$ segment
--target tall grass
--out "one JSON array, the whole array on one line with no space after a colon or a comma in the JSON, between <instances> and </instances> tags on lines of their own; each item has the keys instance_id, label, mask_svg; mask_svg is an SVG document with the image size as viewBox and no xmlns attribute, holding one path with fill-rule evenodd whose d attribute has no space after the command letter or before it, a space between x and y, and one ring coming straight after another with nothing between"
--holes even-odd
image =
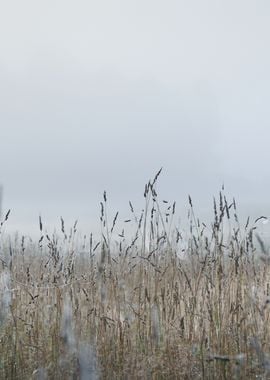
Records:
<instances>
[{"instance_id":1,"label":"tall grass","mask_svg":"<svg viewBox=\"0 0 270 380\"><path fill-rule=\"evenodd\" d=\"M175 224L176 204L159 199L155 186L160 172L146 184L144 194L145 207L139 215L130 201L131 218L118 226L120 217L117 212L112 221L108 220L107 203L107 193L103 195L100 218L101 228L100 240L95 241L92 235L78 239L76 222L68 232L62 217L60 231L50 236L46 234L41 217L39 221L40 239L36 242L23 236L2 236L0 257L2 269L0 275L0 378L7 379L248 379L268 378L270 374L270 309L270 272L268 251L261 239L254 237L259 219L240 225L235 201L229 202L222 190L214 203L212 224L206 225L197 219L190 196L189 199L188 227L184 232ZM131 237L125 231L132 222L135 233Z\"/></svg>"}]
</instances>

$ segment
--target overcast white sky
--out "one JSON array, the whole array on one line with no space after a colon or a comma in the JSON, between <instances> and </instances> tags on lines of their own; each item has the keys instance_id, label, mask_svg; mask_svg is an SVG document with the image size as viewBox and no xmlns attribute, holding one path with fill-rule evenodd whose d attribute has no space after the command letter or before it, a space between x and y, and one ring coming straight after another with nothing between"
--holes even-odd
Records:
<instances>
[{"instance_id":1,"label":"overcast white sky","mask_svg":"<svg viewBox=\"0 0 270 380\"><path fill-rule=\"evenodd\" d=\"M4 209L12 208L8 228L27 233L38 229L38 214L42 214L45 224L56 225L61 215L70 222L78 218L82 228L95 229L101 196L104 189L108 191L112 211L120 210L123 219L129 198L141 209L144 184L162 166L164 170L159 183L161 198L176 199L180 208L187 203L187 194L191 194L199 214L205 215L214 195L224 182L229 194L234 195L247 213L270 214L269 192L270 132L270 52L269 47L270 25L270 4L268 0L210 0L166 1L154 0L118 1L9 0L1 3L0 18L0 181L4 186Z\"/></svg>"}]
</instances>

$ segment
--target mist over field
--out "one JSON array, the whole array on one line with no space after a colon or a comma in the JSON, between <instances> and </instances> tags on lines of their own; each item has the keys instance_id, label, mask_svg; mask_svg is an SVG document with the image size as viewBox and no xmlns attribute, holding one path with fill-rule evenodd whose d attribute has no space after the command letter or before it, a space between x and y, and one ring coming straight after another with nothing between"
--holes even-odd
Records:
<instances>
[{"instance_id":1,"label":"mist over field","mask_svg":"<svg viewBox=\"0 0 270 380\"><path fill-rule=\"evenodd\" d=\"M269 196L270 128L270 49L270 2L265 0L172 0L100 1L78 0L2 0L0 12L0 379L82 379L101 380L138 379L250 380L270 378L270 207Z\"/></svg>"},{"instance_id":2,"label":"mist over field","mask_svg":"<svg viewBox=\"0 0 270 380\"><path fill-rule=\"evenodd\" d=\"M24 234L37 232L39 213L47 226L59 226L60 215L70 224L79 218L79 226L85 231L98 230L99 206L103 191L107 189L112 215L118 210L123 221L128 213L128 201L132 199L139 211L143 206L143 191L145 183L163 166L163 170L158 186L160 197L176 201L180 216L186 213L187 197L191 193L198 214L208 221L212 212L212 196L217 195L223 183L228 194L236 197L243 216L251 215L270 214L269 197L269 92L270 87L268 38L269 34L269 5L266 1L186 2L137 1L133 4L123 1L107 2L64 1L40 3L29 0L3 3L0 18L0 183L4 186L3 211L12 209L7 229L11 231L19 230Z\"/></svg>"}]
</instances>

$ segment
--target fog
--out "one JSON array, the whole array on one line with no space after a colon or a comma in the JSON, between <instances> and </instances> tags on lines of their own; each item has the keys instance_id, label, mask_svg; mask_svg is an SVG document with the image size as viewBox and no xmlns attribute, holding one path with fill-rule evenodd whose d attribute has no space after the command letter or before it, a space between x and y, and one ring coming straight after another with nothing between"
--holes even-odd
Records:
<instances>
[{"instance_id":1,"label":"fog","mask_svg":"<svg viewBox=\"0 0 270 380\"><path fill-rule=\"evenodd\" d=\"M236 196L243 217L249 214L253 216L270 215L269 192L270 179L268 166L270 157L269 143L270 95L269 13L270 5L268 1L166 1L68 1L22 1L14 0L1 5L0 30L0 182L3 186L3 212L12 209L6 230L11 231L19 230L22 234L35 234L38 230L38 216L42 215L45 225L51 229L60 225L60 215L71 225L77 218L79 227L86 232L99 229L99 204L104 190L107 190L111 212L120 211L120 220L124 220L128 213L128 201L132 200L139 212L143 206L144 184L163 166L157 187L161 199L176 200L180 217L187 206L187 198L190 193L198 214L206 219L210 218L212 199L224 185L229 197Z\"/></svg>"}]
</instances>

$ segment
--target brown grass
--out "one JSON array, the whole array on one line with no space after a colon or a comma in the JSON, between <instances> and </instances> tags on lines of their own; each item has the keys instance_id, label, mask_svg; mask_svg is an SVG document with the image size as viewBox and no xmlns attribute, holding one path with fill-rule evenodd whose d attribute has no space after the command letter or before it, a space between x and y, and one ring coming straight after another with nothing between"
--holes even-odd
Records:
<instances>
[{"instance_id":1,"label":"brown grass","mask_svg":"<svg viewBox=\"0 0 270 380\"><path fill-rule=\"evenodd\" d=\"M135 226L135 236L128 238L122 228L117 228L118 213L109 224L107 213L107 196L105 192L101 206L101 240L93 242L93 237L77 239L76 225L67 233L62 218L60 235L47 236L40 218L40 242L33 242L24 238L2 236L0 290L1 294L0 331L0 378L7 379L245 379L270 378L270 311L269 307L270 273L268 252L260 238L256 245L253 237L258 220L252 226L248 223L241 228L237 217L235 201L229 203L221 191L218 202L214 201L214 222L208 227L196 219L191 198L189 198L189 231L185 233L174 225L175 205L158 199L155 188L157 177L145 187L145 208L141 215L137 216L131 203L131 221L123 224Z\"/></svg>"}]
</instances>

